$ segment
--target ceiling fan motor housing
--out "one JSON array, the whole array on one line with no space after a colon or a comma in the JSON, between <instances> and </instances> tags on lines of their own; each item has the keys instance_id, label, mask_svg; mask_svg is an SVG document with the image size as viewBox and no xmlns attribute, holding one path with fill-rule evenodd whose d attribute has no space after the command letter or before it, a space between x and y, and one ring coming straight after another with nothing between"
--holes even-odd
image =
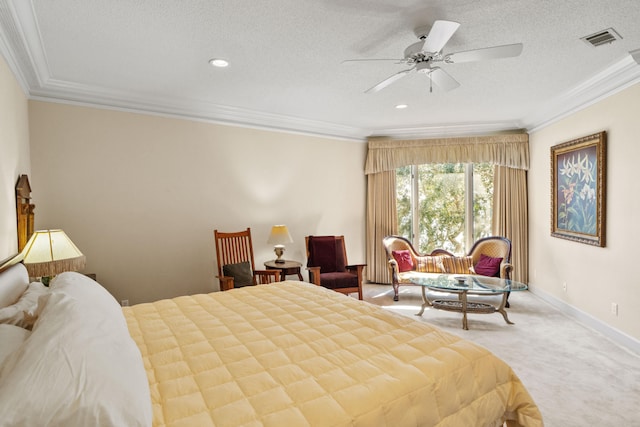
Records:
<instances>
[{"instance_id":1,"label":"ceiling fan motor housing","mask_svg":"<svg viewBox=\"0 0 640 427\"><path fill-rule=\"evenodd\" d=\"M423 61L425 62L420 62L416 64L416 71L418 72L425 73L429 74L432 70L431 65L429 61Z\"/></svg>"},{"instance_id":2,"label":"ceiling fan motor housing","mask_svg":"<svg viewBox=\"0 0 640 427\"><path fill-rule=\"evenodd\" d=\"M410 45L405 49L404 54L404 58L407 59L416 59L416 58L419 54L422 55L422 50L424 43L423 41L419 41Z\"/></svg>"}]
</instances>

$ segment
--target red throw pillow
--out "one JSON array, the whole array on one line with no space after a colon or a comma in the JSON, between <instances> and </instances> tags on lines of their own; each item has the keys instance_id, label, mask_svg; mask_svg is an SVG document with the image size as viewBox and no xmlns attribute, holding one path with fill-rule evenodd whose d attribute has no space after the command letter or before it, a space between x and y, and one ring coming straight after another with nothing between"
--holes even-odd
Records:
<instances>
[{"instance_id":1,"label":"red throw pillow","mask_svg":"<svg viewBox=\"0 0 640 427\"><path fill-rule=\"evenodd\" d=\"M411 254L409 250L397 250L391 252L398 265L399 272L409 271L414 269L413 258L412 260Z\"/></svg>"},{"instance_id":2,"label":"red throw pillow","mask_svg":"<svg viewBox=\"0 0 640 427\"><path fill-rule=\"evenodd\" d=\"M476 274L493 277L498 275L500 269L500 265L503 259L504 258L496 258L481 254L478 263L474 267Z\"/></svg>"}]
</instances>

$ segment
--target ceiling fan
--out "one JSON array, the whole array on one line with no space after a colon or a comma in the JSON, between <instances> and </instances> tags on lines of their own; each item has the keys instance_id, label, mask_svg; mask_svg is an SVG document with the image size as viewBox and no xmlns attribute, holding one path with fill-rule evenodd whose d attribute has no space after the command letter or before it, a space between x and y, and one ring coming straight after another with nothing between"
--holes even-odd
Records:
<instances>
[{"instance_id":1,"label":"ceiling fan","mask_svg":"<svg viewBox=\"0 0 640 427\"><path fill-rule=\"evenodd\" d=\"M457 22L441 20L437 20L430 29L422 27L416 29L415 33L419 40L405 48L403 59L361 59L347 60L342 62L361 61L395 61L399 64L405 64L411 67L392 75L365 91L366 94L376 92L388 86L409 74L417 72L426 74L431 82L446 91L453 90L461 84L440 67L433 64L440 63L451 64L519 56L524 46L520 43L498 46L445 54L442 50L446 44L460 26ZM433 91L432 84L429 91Z\"/></svg>"}]
</instances>

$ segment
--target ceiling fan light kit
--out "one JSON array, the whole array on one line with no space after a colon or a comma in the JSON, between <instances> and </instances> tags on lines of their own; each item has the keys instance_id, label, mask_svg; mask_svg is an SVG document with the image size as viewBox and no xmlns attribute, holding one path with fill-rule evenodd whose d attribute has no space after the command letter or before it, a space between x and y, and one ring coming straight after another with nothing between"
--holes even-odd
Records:
<instances>
[{"instance_id":1,"label":"ceiling fan light kit","mask_svg":"<svg viewBox=\"0 0 640 427\"><path fill-rule=\"evenodd\" d=\"M433 65L435 63L451 64L512 57L520 55L524 46L520 43L490 47L446 54L441 53L443 48L460 26L458 22L437 20L430 29L423 27L417 28L414 32L420 41L411 44L404 51L404 57L400 60L395 59L391 60L397 63L411 66L411 68L393 74L365 91L366 94L376 92L388 86L409 74L415 72L426 74L430 80L430 92L433 84L445 91L450 91L460 86L459 82L441 68ZM351 61L372 61L371 59Z\"/></svg>"},{"instance_id":2,"label":"ceiling fan light kit","mask_svg":"<svg viewBox=\"0 0 640 427\"><path fill-rule=\"evenodd\" d=\"M209 62L212 66L216 67L221 68L227 67L229 64L227 60L219 58L214 58L209 61Z\"/></svg>"}]
</instances>

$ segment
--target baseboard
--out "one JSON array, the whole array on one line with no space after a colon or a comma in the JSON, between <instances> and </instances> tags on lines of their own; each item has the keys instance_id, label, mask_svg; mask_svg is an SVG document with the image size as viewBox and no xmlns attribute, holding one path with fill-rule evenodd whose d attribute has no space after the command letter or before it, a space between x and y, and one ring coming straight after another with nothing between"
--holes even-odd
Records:
<instances>
[{"instance_id":1,"label":"baseboard","mask_svg":"<svg viewBox=\"0 0 640 427\"><path fill-rule=\"evenodd\" d=\"M606 337L628 350L640 356L640 341L592 316L589 314L535 287L529 287L529 291L533 294L551 305L570 317L601 333Z\"/></svg>"}]
</instances>

